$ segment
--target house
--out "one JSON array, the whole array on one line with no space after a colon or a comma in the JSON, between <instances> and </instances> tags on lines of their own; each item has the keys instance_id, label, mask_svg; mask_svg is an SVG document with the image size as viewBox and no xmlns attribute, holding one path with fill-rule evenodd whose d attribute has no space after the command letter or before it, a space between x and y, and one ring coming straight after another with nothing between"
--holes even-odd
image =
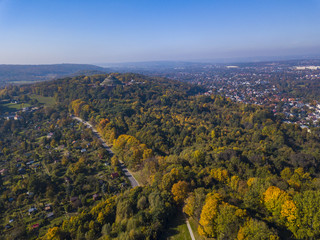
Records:
<instances>
[{"instance_id":1,"label":"house","mask_svg":"<svg viewBox=\"0 0 320 240\"><path fill-rule=\"evenodd\" d=\"M34 193L32 192L27 192L27 194L29 197L30 198L34 196Z\"/></svg>"},{"instance_id":2,"label":"house","mask_svg":"<svg viewBox=\"0 0 320 240\"><path fill-rule=\"evenodd\" d=\"M69 184L73 181L68 177L64 177L64 179L65 183Z\"/></svg>"},{"instance_id":3,"label":"house","mask_svg":"<svg viewBox=\"0 0 320 240\"><path fill-rule=\"evenodd\" d=\"M14 115L9 115L4 118L7 120L9 120L14 118Z\"/></svg>"},{"instance_id":4,"label":"house","mask_svg":"<svg viewBox=\"0 0 320 240\"><path fill-rule=\"evenodd\" d=\"M35 224L31 227L34 229L40 228L39 227L40 225L39 224Z\"/></svg>"},{"instance_id":5,"label":"house","mask_svg":"<svg viewBox=\"0 0 320 240\"><path fill-rule=\"evenodd\" d=\"M21 116L15 115L14 118L14 120L21 120L23 118Z\"/></svg>"},{"instance_id":6,"label":"house","mask_svg":"<svg viewBox=\"0 0 320 240\"><path fill-rule=\"evenodd\" d=\"M28 162L27 161L26 165L31 165L36 161L32 160Z\"/></svg>"},{"instance_id":7,"label":"house","mask_svg":"<svg viewBox=\"0 0 320 240\"><path fill-rule=\"evenodd\" d=\"M9 224L7 224L6 226L5 224L5 229L9 229L13 227Z\"/></svg>"},{"instance_id":8,"label":"house","mask_svg":"<svg viewBox=\"0 0 320 240\"><path fill-rule=\"evenodd\" d=\"M93 201L95 201L99 200L100 196L98 194L94 194L93 197Z\"/></svg>"},{"instance_id":9,"label":"house","mask_svg":"<svg viewBox=\"0 0 320 240\"><path fill-rule=\"evenodd\" d=\"M29 215L33 214L33 213L37 212L37 209L35 208L30 208L28 211Z\"/></svg>"},{"instance_id":10,"label":"house","mask_svg":"<svg viewBox=\"0 0 320 240\"><path fill-rule=\"evenodd\" d=\"M45 211L51 211L52 209L52 208L50 204L46 204L45 207Z\"/></svg>"},{"instance_id":11,"label":"house","mask_svg":"<svg viewBox=\"0 0 320 240\"><path fill-rule=\"evenodd\" d=\"M114 179L119 177L119 174L116 172L115 172L111 174L111 178Z\"/></svg>"},{"instance_id":12,"label":"house","mask_svg":"<svg viewBox=\"0 0 320 240\"><path fill-rule=\"evenodd\" d=\"M3 176L8 172L7 169L1 169L0 172L1 175Z\"/></svg>"}]
</instances>

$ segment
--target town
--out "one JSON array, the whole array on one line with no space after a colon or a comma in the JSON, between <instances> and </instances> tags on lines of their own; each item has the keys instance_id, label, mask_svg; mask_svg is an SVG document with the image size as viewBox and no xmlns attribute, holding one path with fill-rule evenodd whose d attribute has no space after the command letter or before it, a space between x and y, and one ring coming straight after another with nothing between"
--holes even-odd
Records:
<instances>
[{"instance_id":1,"label":"town","mask_svg":"<svg viewBox=\"0 0 320 240\"><path fill-rule=\"evenodd\" d=\"M265 106L271 110L275 115L280 115L285 122L299 124L302 128L306 128L319 126L320 112L320 94L319 90L320 70L320 60L311 60L295 61L290 61L265 62L257 63L242 63L229 65L225 64L197 64L187 67L177 67L161 72L152 73L148 72L149 75L154 75L168 78L180 81L191 82L209 88L205 95L219 94L227 97L234 101Z\"/></svg>"}]
</instances>

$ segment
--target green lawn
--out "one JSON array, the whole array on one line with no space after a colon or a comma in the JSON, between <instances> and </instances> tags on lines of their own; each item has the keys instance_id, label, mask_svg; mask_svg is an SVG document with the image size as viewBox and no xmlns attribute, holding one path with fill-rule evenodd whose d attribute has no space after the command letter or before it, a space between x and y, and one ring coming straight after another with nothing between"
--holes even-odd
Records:
<instances>
[{"instance_id":1,"label":"green lawn","mask_svg":"<svg viewBox=\"0 0 320 240\"><path fill-rule=\"evenodd\" d=\"M36 99L39 103L49 106L50 106L54 105L56 102L54 98L52 97L46 97L38 95L30 95L31 100L32 99Z\"/></svg>"},{"instance_id":2,"label":"green lawn","mask_svg":"<svg viewBox=\"0 0 320 240\"><path fill-rule=\"evenodd\" d=\"M205 240L206 238L200 236L200 235L197 230L198 228L198 223L192 218L190 218L188 219L193 232L196 239L197 240Z\"/></svg>"},{"instance_id":3,"label":"green lawn","mask_svg":"<svg viewBox=\"0 0 320 240\"><path fill-rule=\"evenodd\" d=\"M22 109L26 107L30 107L32 105L25 103L16 104L14 103L3 103L5 104L1 104L2 111L5 112L15 112Z\"/></svg>"},{"instance_id":4,"label":"green lawn","mask_svg":"<svg viewBox=\"0 0 320 240\"><path fill-rule=\"evenodd\" d=\"M161 240L191 240L191 239L185 219L182 213L180 213L169 223L167 231L164 236L162 236Z\"/></svg>"},{"instance_id":5,"label":"green lawn","mask_svg":"<svg viewBox=\"0 0 320 240\"><path fill-rule=\"evenodd\" d=\"M142 186L146 185L147 183L146 178L145 180L141 174L141 171L138 171L134 172L130 170L130 171L135 179L136 179L137 182Z\"/></svg>"}]
</instances>

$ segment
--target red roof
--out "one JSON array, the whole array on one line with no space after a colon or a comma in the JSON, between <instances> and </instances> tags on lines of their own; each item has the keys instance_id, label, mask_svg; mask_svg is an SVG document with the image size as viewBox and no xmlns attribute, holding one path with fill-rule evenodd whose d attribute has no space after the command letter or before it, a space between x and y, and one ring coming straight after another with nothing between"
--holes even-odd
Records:
<instances>
[{"instance_id":1,"label":"red roof","mask_svg":"<svg viewBox=\"0 0 320 240\"><path fill-rule=\"evenodd\" d=\"M39 224L35 224L31 227L33 227L33 229L35 229L39 227Z\"/></svg>"}]
</instances>

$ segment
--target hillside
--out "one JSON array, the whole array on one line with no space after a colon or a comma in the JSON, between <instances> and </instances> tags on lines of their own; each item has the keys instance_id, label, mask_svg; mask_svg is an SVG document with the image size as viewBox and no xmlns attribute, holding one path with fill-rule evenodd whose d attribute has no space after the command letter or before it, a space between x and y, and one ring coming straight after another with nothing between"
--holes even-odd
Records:
<instances>
[{"instance_id":1,"label":"hillside","mask_svg":"<svg viewBox=\"0 0 320 240\"><path fill-rule=\"evenodd\" d=\"M37 82L55 79L66 76L81 75L81 74L85 75L89 74L89 75L101 73L106 73L107 69L92 65L84 64L57 64L53 65L0 65L0 86L3 86L7 84L21 84L28 83Z\"/></svg>"},{"instance_id":2,"label":"hillside","mask_svg":"<svg viewBox=\"0 0 320 240\"><path fill-rule=\"evenodd\" d=\"M173 218L183 211L197 227L197 234L204 238L227 239L271 239L318 239L320 235L320 170L320 132L320 128L302 129L297 125L284 123L280 116L274 116L270 110L261 106L233 102L229 99L218 95L204 96L205 89L196 85L136 74L122 74L112 73L112 80L120 84L101 84L111 75L81 76L17 87L12 86L0 91L0 99L12 102L17 100L21 103L30 105L30 109L18 112L15 118L7 120L7 115L0 120L1 148L0 169L6 169L1 181L1 231L12 239L114 239L160 239L169 228ZM106 154L90 131L72 121L71 114L91 122L110 145L114 153L112 157ZM125 181L121 172L121 161L127 165L142 186L131 189L124 185ZM28 215L27 209L35 206L40 201L38 209L51 202L56 217L48 219L39 214ZM55 105L46 106L35 100L35 96L54 99ZM81 205L74 205L70 199L77 196ZM41 179L41 187L35 187L34 181ZM93 194L100 196L99 200L92 200ZM39 170L33 171L34 164L39 164ZM32 190L34 196L30 198L26 194ZM27 173L17 172L23 166ZM104 187L98 183L100 176Z\"/></svg>"}]
</instances>

